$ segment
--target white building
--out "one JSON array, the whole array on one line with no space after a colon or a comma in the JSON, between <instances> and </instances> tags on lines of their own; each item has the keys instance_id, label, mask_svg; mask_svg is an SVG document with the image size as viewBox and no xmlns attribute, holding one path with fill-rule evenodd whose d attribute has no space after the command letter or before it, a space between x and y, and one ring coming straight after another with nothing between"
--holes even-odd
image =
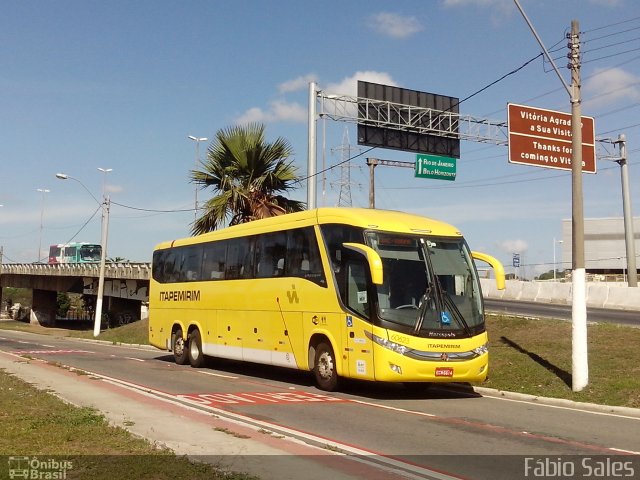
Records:
<instances>
[{"instance_id":1,"label":"white building","mask_svg":"<svg viewBox=\"0 0 640 480\"><path fill-rule=\"evenodd\" d=\"M584 237L585 267L587 273L609 274L626 273L627 265L627 258L625 240L624 222L622 217L616 218L599 218L585 219ZM571 269L572 263L572 223L570 219L563 219L562 224L562 259L558 263L558 269ZM635 247L636 265L640 264L638 257L640 253L640 217L635 217L633 223Z\"/></svg>"}]
</instances>

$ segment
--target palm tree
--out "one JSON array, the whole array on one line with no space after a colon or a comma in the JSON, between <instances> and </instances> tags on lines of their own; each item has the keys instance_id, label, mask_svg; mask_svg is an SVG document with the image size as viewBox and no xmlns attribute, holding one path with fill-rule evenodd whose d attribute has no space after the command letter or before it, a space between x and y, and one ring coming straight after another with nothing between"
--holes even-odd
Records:
<instances>
[{"instance_id":1,"label":"palm tree","mask_svg":"<svg viewBox=\"0 0 640 480\"><path fill-rule=\"evenodd\" d=\"M214 188L215 195L205 203L202 214L192 223L192 234L196 235L215 230L229 218L232 225L291 212L305 210L305 203L287 198L279 194L294 189L299 179L296 175L296 168L289 158L293 152L290 143L280 136L273 144L265 142L264 132L265 126L257 122L244 126L233 126L218 131L208 150L207 158L203 163L203 170L191 170L191 181L204 188L210 186Z\"/></svg>"}]
</instances>

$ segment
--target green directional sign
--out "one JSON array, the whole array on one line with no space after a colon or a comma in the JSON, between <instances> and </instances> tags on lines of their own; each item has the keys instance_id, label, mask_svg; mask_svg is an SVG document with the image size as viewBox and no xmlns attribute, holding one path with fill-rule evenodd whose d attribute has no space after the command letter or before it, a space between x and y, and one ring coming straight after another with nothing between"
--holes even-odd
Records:
<instances>
[{"instance_id":1,"label":"green directional sign","mask_svg":"<svg viewBox=\"0 0 640 480\"><path fill-rule=\"evenodd\" d=\"M424 154L416 154L415 171L415 178L427 178L454 181L456 176L456 158Z\"/></svg>"}]
</instances>

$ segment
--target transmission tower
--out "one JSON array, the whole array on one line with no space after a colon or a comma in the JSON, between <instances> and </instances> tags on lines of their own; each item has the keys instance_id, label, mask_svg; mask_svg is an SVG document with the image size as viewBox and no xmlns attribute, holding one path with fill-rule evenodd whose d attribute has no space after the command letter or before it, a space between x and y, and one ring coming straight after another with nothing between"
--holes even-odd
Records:
<instances>
[{"instance_id":1,"label":"transmission tower","mask_svg":"<svg viewBox=\"0 0 640 480\"><path fill-rule=\"evenodd\" d=\"M350 144L348 128L345 127L341 146L332 149L332 151L341 151L340 172L340 181L331 185L339 187L339 195L337 205L339 207L352 207L351 185L355 185L351 181L350 171L353 166L349 160L351 157L351 152L353 149Z\"/></svg>"}]
</instances>

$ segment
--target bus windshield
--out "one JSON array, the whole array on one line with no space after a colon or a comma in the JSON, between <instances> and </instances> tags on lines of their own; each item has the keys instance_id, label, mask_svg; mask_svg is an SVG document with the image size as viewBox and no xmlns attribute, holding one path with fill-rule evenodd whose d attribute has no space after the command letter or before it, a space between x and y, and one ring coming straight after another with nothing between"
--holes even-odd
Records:
<instances>
[{"instance_id":1,"label":"bus windshield","mask_svg":"<svg viewBox=\"0 0 640 480\"><path fill-rule=\"evenodd\" d=\"M378 253L382 260L384 275L383 284L375 285L378 301L378 316L380 320L395 323L411 329L419 336L442 338L474 335L485 328L480 290L471 254L466 243L461 237L451 238L372 232L367 232L367 241Z\"/></svg>"},{"instance_id":2,"label":"bus windshield","mask_svg":"<svg viewBox=\"0 0 640 480\"><path fill-rule=\"evenodd\" d=\"M101 259L101 245L82 245L79 249L79 262L99 262Z\"/></svg>"}]
</instances>

